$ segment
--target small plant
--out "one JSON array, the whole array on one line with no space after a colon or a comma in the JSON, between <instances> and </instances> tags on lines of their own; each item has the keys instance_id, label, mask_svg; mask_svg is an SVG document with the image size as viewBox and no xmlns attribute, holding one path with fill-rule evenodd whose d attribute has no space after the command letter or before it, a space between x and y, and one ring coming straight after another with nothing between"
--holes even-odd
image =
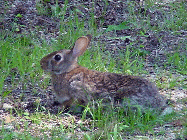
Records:
<instances>
[{"instance_id":1,"label":"small plant","mask_svg":"<svg viewBox=\"0 0 187 140\"><path fill-rule=\"evenodd\" d=\"M36 7L38 14L43 15L49 15L47 16L51 15L51 8L48 3L49 2L51 1L49 0L37 0L36 3Z\"/></svg>"},{"instance_id":2,"label":"small plant","mask_svg":"<svg viewBox=\"0 0 187 140\"><path fill-rule=\"evenodd\" d=\"M130 27L128 25L129 22L125 21L123 22L118 25L109 25L107 29L106 28L106 32L113 31L114 29L114 31L118 30L129 29Z\"/></svg>"},{"instance_id":3,"label":"small plant","mask_svg":"<svg viewBox=\"0 0 187 140\"><path fill-rule=\"evenodd\" d=\"M174 67L175 70L176 68L176 71L182 74L187 74L186 70L187 72L187 58L186 54L182 54L178 52L175 52L175 53L171 55L169 53L168 60L167 64L168 64Z\"/></svg>"},{"instance_id":4,"label":"small plant","mask_svg":"<svg viewBox=\"0 0 187 140\"><path fill-rule=\"evenodd\" d=\"M18 18L22 18L22 15L21 14L17 14L16 17Z\"/></svg>"},{"instance_id":5,"label":"small plant","mask_svg":"<svg viewBox=\"0 0 187 140\"><path fill-rule=\"evenodd\" d=\"M68 0L65 0L64 5L64 7L63 8L59 6L58 1L59 0L56 0L56 4L54 5L50 5L52 14L52 16L60 18L63 22L64 18L64 17L66 13L68 2Z\"/></svg>"}]
</instances>

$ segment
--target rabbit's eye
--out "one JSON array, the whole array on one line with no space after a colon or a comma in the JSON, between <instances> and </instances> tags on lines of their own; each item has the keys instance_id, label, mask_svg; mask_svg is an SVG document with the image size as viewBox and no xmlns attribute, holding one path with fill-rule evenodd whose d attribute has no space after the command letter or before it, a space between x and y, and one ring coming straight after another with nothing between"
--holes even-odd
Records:
<instances>
[{"instance_id":1,"label":"rabbit's eye","mask_svg":"<svg viewBox=\"0 0 187 140\"><path fill-rule=\"evenodd\" d=\"M59 55L55 55L54 59L57 61L61 60L61 56Z\"/></svg>"}]
</instances>

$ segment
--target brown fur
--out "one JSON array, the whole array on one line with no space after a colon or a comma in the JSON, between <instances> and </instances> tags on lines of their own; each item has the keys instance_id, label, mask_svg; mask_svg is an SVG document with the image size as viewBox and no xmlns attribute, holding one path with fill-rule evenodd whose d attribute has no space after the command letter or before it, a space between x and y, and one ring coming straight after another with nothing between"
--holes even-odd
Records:
<instances>
[{"instance_id":1,"label":"brown fur","mask_svg":"<svg viewBox=\"0 0 187 140\"><path fill-rule=\"evenodd\" d=\"M131 104L135 105L139 105L143 107L148 107L159 108L165 106L165 101L161 95L159 94L157 89L155 85L147 80L140 77L127 75L123 75L114 73L109 73L90 70L77 64L77 57L83 54L90 42L92 36L88 35L80 38L75 42L75 46L70 50L62 50L54 52L48 55L41 60L41 66L43 69L51 72L54 89L58 100L63 106L68 107L72 105L75 100L80 104L86 105L89 101L101 99L105 102L112 102L116 104L119 103L124 103L122 102L124 98L128 98ZM62 57L59 61L56 55L60 55Z\"/></svg>"}]
</instances>

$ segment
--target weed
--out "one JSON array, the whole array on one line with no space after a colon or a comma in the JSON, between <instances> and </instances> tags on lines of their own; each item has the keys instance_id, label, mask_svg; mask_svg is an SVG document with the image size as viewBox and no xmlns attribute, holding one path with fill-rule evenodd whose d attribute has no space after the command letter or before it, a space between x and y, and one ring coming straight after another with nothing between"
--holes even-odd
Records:
<instances>
[{"instance_id":1,"label":"weed","mask_svg":"<svg viewBox=\"0 0 187 140\"><path fill-rule=\"evenodd\" d=\"M143 133L147 131L153 132L153 126L158 125L160 125L164 123L163 118L163 116L159 116L158 113L150 110L145 110L145 112L142 112L141 109L137 108L136 110L132 110L132 106L122 107L116 108L111 105L107 106L103 106L102 101L99 101L95 103L97 104L89 104L92 106L87 106L84 111L82 117L83 121L86 117L91 117L93 121L91 126L90 129L97 128L98 128L98 133L95 133L90 135L86 134L85 136L89 139L98 138L114 138L121 139L121 133L129 133L133 134L134 132L138 130ZM169 121L172 117L170 119L166 116L167 121Z\"/></svg>"},{"instance_id":2,"label":"weed","mask_svg":"<svg viewBox=\"0 0 187 140\"><path fill-rule=\"evenodd\" d=\"M131 28L127 25L128 23L129 22L125 21L123 22L118 25L109 25L107 29L106 28L106 32L111 31L112 31L115 30L113 31L120 30L127 29Z\"/></svg>"},{"instance_id":3,"label":"weed","mask_svg":"<svg viewBox=\"0 0 187 140\"><path fill-rule=\"evenodd\" d=\"M39 15L51 15L51 9L48 3L49 2L51 1L49 0L37 0L36 3L36 8Z\"/></svg>"},{"instance_id":4,"label":"weed","mask_svg":"<svg viewBox=\"0 0 187 140\"><path fill-rule=\"evenodd\" d=\"M168 60L166 64L169 65L173 66L173 70L174 69L178 72L182 74L187 74L186 70L187 72L187 58L186 54L179 53L177 50L175 53L171 54L168 55Z\"/></svg>"}]
</instances>

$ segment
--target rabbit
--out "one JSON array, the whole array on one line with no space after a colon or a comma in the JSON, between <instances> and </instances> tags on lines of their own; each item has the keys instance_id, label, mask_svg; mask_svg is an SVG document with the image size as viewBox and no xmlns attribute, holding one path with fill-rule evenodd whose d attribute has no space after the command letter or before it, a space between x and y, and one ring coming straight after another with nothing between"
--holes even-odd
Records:
<instances>
[{"instance_id":1,"label":"rabbit","mask_svg":"<svg viewBox=\"0 0 187 140\"><path fill-rule=\"evenodd\" d=\"M147 80L137 76L117 74L115 73L101 72L89 69L85 67L80 66L77 62L77 58L85 52L91 41L92 36L90 35L79 37L76 41L73 48L70 50L63 49L58 51L53 52L42 58L40 62L42 69L51 73L52 81L54 90L56 94L56 98L60 104L66 108L70 107L75 104L87 105L89 101L94 101L102 99L104 103L111 102L115 105L126 105L128 102L123 99L128 99L131 105L138 105L144 108L155 108L159 109L165 106L166 102L163 96L159 95L157 87L154 84Z\"/></svg>"}]
</instances>

